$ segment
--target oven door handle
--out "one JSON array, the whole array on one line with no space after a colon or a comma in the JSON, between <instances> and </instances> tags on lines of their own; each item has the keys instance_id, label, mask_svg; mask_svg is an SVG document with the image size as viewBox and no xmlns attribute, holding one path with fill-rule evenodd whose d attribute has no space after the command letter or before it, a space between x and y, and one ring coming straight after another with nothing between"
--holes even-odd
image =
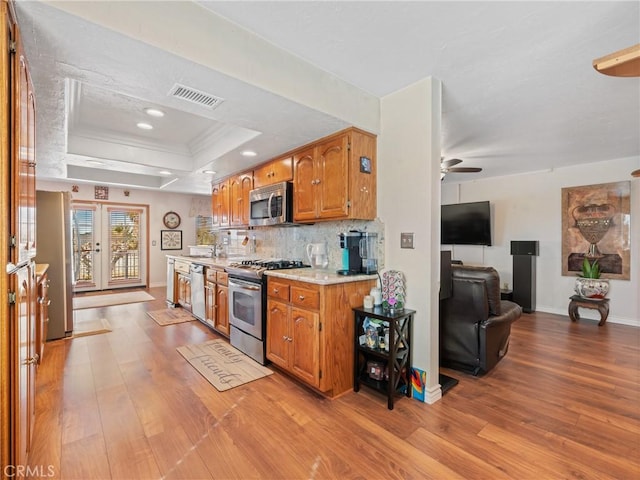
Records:
<instances>
[{"instance_id":1,"label":"oven door handle","mask_svg":"<svg viewBox=\"0 0 640 480\"><path fill-rule=\"evenodd\" d=\"M229 279L228 282L229 286L237 287L238 288L248 290L259 291L261 290L261 286L256 286L256 285L249 282L240 281L235 279Z\"/></svg>"}]
</instances>

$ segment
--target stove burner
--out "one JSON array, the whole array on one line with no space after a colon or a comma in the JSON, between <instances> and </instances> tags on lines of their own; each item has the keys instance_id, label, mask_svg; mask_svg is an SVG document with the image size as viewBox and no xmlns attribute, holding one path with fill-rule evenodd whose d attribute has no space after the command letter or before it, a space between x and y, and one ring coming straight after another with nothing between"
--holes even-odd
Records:
<instances>
[{"instance_id":1,"label":"stove burner","mask_svg":"<svg viewBox=\"0 0 640 480\"><path fill-rule=\"evenodd\" d=\"M307 266L303 264L303 262L299 260L284 260L281 259L277 260L243 260L240 265L247 266L254 266L264 268L268 270L286 269L297 268L303 268Z\"/></svg>"},{"instance_id":2,"label":"stove burner","mask_svg":"<svg viewBox=\"0 0 640 480\"><path fill-rule=\"evenodd\" d=\"M231 275L235 275L245 277L260 278L265 270L277 270L310 267L299 260L286 260L282 259L270 260L243 260L242 261L230 264L227 268L227 272Z\"/></svg>"}]
</instances>

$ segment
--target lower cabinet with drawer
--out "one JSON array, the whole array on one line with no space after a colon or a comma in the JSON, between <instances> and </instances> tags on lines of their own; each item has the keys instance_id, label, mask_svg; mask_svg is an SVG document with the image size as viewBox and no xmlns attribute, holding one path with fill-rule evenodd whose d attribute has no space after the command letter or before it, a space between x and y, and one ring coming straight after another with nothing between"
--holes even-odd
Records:
<instances>
[{"instance_id":1,"label":"lower cabinet with drawer","mask_svg":"<svg viewBox=\"0 0 640 480\"><path fill-rule=\"evenodd\" d=\"M222 270L211 267L207 267L205 271L205 322L218 332L228 337L230 336L228 313L228 274Z\"/></svg>"},{"instance_id":2,"label":"lower cabinet with drawer","mask_svg":"<svg viewBox=\"0 0 640 480\"><path fill-rule=\"evenodd\" d=\"M354 329L351 309L361 305L363 298L375 284L375 280L370 280L323 285L269 276L267 287L267 331L266 342L267 358L273 363L315 389L332 398L351 390L353 386L353 341Z\"/></svg>"}]
</instances>

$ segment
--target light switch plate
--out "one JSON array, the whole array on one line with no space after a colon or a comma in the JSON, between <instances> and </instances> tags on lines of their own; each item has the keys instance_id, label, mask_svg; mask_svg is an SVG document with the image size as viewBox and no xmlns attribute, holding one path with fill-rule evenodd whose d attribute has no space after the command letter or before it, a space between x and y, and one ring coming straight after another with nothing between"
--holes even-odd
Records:
<instances>
[{"instance_id":1,"label":"light switch plate","mask_svg":"<svg viewBox=\"0 0 640 480\"><path fill-rule=\"evenodd\" d=\"M414 234L412 233L401 233L401 248L405 248L412 249L414 248Z\"/></svg>"}]
</instances>

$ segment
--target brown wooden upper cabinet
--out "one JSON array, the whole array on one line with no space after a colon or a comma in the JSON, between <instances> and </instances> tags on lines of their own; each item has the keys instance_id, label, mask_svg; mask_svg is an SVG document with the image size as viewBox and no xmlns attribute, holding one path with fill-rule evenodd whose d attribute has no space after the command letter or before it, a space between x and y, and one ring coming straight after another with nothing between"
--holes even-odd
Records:
<instances>
[{"instance_id":1,"label":"brown wooden upper cabinet","mask_svg":"<svg viewBox=\"0 0 640 480\"><path fill-rule=\"evenodd\" d=\"M376 178L376 136L355 128L350 128L314 143L294 153L293 161L294 171L294 222L313 222L321 220L344 219L353 219L374 220L377 213Z\"/></svg>"},{"instance_id":2,"label":"brown wooden upper cabinet","mask_svg":"<svg viewBox=\"0 0 640 480\"><path fill-rule=\"evenodd\" d=\"M230 226L229 211L229 180L224 180L224 181L217 183L212 186L212 226Z\"/></svg>"},{"instance_id":3,"label":"brown wooden upper cabinet","mask_svg":"<svg viewBox=\"0 0 640 480\"><path fill-rule=\"evenodd\" d=\"M249 214L250 210L249 201L249 193L253 188L253 172L249 171L235 176L229 179L229 224L232 226L247 226L249 223Z\"/></svg>"},{"instance_id":4,"label":"brown wooden upper cabinet","mask_svg":"<svg viewBox=\"0 0 640 480\"><path fill-rule=\"evenodd\" d=\"M258 188L264 186L287 181L291 181L293 178L293 158L291 155L272 161L255 169L253 175L253 182L254 188Z\"/></svg>"}]
</instances>

